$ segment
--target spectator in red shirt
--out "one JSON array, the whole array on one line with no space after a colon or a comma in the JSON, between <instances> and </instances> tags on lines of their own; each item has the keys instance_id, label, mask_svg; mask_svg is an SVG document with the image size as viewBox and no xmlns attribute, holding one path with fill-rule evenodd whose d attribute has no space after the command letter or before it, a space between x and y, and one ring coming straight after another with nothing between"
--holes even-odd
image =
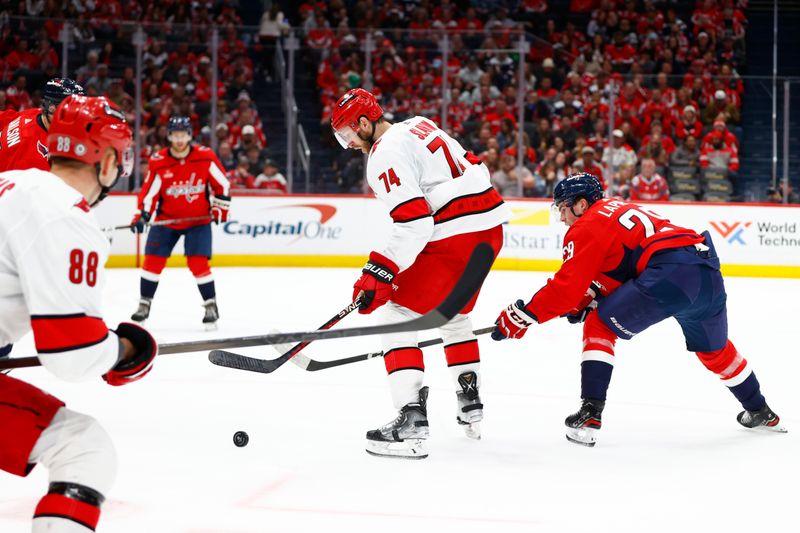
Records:
<instances>
[{"instance_id":1,"label":"spectator in red shirt","mask_svg":"<svg viewBox=\"0 0 800 533\"><path fill-rule=\"evenodd\" d=\"M702 146L709 146L713 144L715 134L719 134L723 141L723 145L728 148L731 148L733 151L738 152L738 141L734 134L728 129L724 121L720 118L714 122L712 130L702 138Z\"/></svg>"},{"instance_id":2,"label":"spectator in red shirt","mask_svg":"<svg viewBox=\"0 0 800 533\"><path fill-rule=\"evenodd\" d=\"M610 59L615 72L626 72L630 70L630 67L633 63L636 56L636 49L625 41L625 36L620 30L614 34L613 43L606 46L605 51L606 56Z\"/></svg>"},{"instance_id":3,"label":"spectator in red shirt","mask_svg":"<svg viewBox=\"0 0 800 533\"><path fill-rule=\"evenodd\" d=\"M685 139L687 135L691 135L696 138L700 138L703 127L702 122L698 119L696 108L692 105L686 105L683 109L680 119L676 122L675 131L675 136L681 140Z\"/></svg>"},{"instance_id":4,"label":"spectator in red shirt","mask_svg":"<svg viewBox=\"0 0 800 533\"><path fill-rule=\"evenodd\" d=\"M18 74L13 85L9 86L6 90L6 98L9 105L18 111L22 111L32 107L32 100L30 95L27 90L27 77L22 74Z\"/></svg>"},{"instance_id":5,"label":"spectator in red shirt","mask_svg":"<svg viewBox=\"0 0 800 533\"><path fill-rule=\"evenodd\" d=\"M633 178L630 185L630 194L629 198L631 202L642 201L669 201L669 188L666 179L656 172L656 162L650 158L642 159L640 173Z\"/></svg>"},{"instance_id":6,"label":"spectator in red shirt","mask_svg":"<svg viewBox=\"0 0 800 533\"><path fill-rule=\"evenodd\" d=\"M256 177L251 177L247 182L247 189L255 189L272 194L287 194L287 182L284 176L279 172L278 167L274 161L270 159L266 159L263 164L263 171Z\"/></svg>"},{"instance_id":7,"label":"spectator in red shirt","mask_svg":"<svg viewBox=\"0 0 800 533\"><path fill-rule=\"evenodd\" d=\"M722 133L718 131L714 131L711 135L711 143L703 146L700 151L700 166L703 168L720 168L727 169L729 173L729 178L734 178L739 168L739 161L737 152L728 146L725 146Z\"/></svg>"},{"instance_id":8,"label":"spectator in red shirt","mask_svg":"<svg viewBox=\"0 0 800 533\"><path fill-rule=\"evenodd\" d=\"M505 100L501 98L496 101L495 108L491 111L484 115L483 119L490 124L493 135L497 135L501 128L502 121L506 119L510 120L513 125L516 126L516 119L509 110Z\"/></svg>"},{"instance_id":9,"label":"spectator in red shirt","mask_svg":"<svg viewBox=\"0 0 800 533\"><path fill-rule=\"evenodd\" d=\"M596 156L596 151L590 146L584 146L581 151L581 159L575 161L573 165L575 169L594 175L600 182L604 190L606 189L606 184L603 175L603 170L597 163L595 156Z\"/></svg>"}]
</instances>

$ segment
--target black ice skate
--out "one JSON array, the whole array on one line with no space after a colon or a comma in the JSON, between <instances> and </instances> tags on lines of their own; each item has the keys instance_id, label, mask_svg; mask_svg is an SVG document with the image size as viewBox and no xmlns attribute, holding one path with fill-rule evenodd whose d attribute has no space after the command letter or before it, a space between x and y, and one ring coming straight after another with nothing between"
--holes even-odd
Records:
<instances>
[{"instance_id":1,"label":"black ice skate","mask_svg":"<svg viewBox=\"0 0 800 533\"><path fill-rule=\"evenodd\" d=\"M589 399L583 399L581 407L579 411L569 416L565 420L565 425L567 426L566 435L567 440L574 443L590 447L594 446L596 442L597 433L602 426L601 417L604 407L605 401Z\"/></svg>"},{"instance_id":2,"label":"black ice skate","mask_svg":"<svg viewBox=\"0 0 800 533\"><path fill-rule=\"evenodd\" d=\"M457 421L463 428L467 437L477 440L481 438L481 432L480 423L483 417L483 405L480 398L478 390L478 378L474 370L460 374L458 378L458 383L462 390L457 392Z\"/></svg>"},{"instance_id":3,"label":"black ice skate","mask_svg":"<svg viewBox=\"0 0 800 533\"><path fill-rule=\"evenodd\" d=\"M203 306L205 309L205 314L202 321L207 331L212 331L217 329L217 322L219 318L219 314L215 298L211 298L203 302Z\"/></svg>"},{"instance_id":4,"label":"black ice skate","mask_svg":"<svg viewBox=\"0 0 800 533\"><path fill-rule=\"evenodd\" d=\"M743 426L750 429L762 430L786 433L787 431L780 423L780 417L772 411L766 404L763 408L757 411L742 411L737 417L737 421Z\"/></svg>"},{"instance_id":5,"label":"black ice skate","mask_svg":"<svg viewBox=\"0 0 800 533\"><path fill-rule=\"evenodd\" d=\"M146 321L149 316L152 302L152 298L141 298L139 302L139 306L136 312L131 315L131 320L140 324L142 324Z\"/></svg>"},{"instance_id":6,"label":"black ice skate","mask_svg":"<svg viewBox=\"0 0 800 533\"><path fill-rule=\"evenodd\" d=\"M419 390L419 402L404 405L395 420L375 430L368 431L366 436L367 440L366 449L367 453L375 456L414 459L424 459L429 455L424 448L424 441L428 438L429 434L426 405L429 390L427 386Z\"/></svg>"}]
</instances>

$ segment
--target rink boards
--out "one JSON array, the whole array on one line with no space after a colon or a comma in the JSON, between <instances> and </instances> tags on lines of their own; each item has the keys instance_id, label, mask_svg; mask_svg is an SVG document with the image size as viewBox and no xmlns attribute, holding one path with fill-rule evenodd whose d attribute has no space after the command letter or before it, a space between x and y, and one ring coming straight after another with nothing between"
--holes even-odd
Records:
<instances>
[{"instance_id":1,"label":"rink boards","mask_svg":"<svg viewBox=\"0 0 800 533\"><path fill-rule=\"evenodd\" d=\"M379 201L371 197L346 195L328 196L317 195L267 196L234 194L230 221L214 227L214 266L297 266L360 267L371 249L380 249L390 232L391 222L386 207ZM644 205L675 223L711 234L727 275L763 277L800 277L800 207L754 204L657 203ZM494 268L509 270L555 271L561 263L561 246L566 227L560 223L547 200L508 200L513 217L505 227L505 245ZM144 247L144 238L138 238L128 231L115 231L109 267L130 267L139 266ZM98 223L103 227L128 224L136 209L135 195L112 195L97 208ZM185 264L180 242L169 264L173 266Z\"/></svg>"}]
</instances>

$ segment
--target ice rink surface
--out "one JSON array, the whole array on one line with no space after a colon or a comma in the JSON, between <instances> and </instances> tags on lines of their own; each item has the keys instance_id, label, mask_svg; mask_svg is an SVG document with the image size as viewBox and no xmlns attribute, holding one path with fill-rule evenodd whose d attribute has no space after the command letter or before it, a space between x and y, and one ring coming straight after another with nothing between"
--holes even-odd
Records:
<instances>
[{"instance_id":1,"label":"ice rink surface","mask_svg":"<svg viewBox=\"0 0 800 533\"><path fill-rule=\"evenodd\" d=\"M685 348L679 327L671 320L654 327L632 341L618 343L618 357L597 447L589 449L566 442L562 420L578 408L581 328L560 320L531 328L524 340L498 343L482 336L484 421L482 441L468 441L455 421L455 393L440 346L426 349L431 435L428 460L414 461L375 458L364 452L364 433L395 417L381 359L311 373L289 363L270 376L214 367L203 353L162 356L149 376L127 387L112 388L100 381L66 385L39 368L12 373L62 398L72 408L95 416L111 434L121 459L117 481L103 509L98 531L110 533L401 532L571 532L800 531L796 509L800 459L800 403L797 304L800 280L727 279L731 339L754 368L770 405L780 414L789 434L751 432L735 423L740 404ZM166 270L148 324L159 342L265 333L274 328L294 331L316 328L348 303L358 269L220 269L215 270L221 319L218 333L202 332L200 298L188 269ZM0 532L30 532L29 518L47 483L46 470L38 468L26 479L0 473ZM472 320L476 328L490 325L501 308L517 298L529 298L546 279L545 273L491 272ZM109 325L128 318L138 300L138 271L110 270L107 281L105 312ZM315 342L305 352L316 359L332 359L381 349L377 337ZM237 449L231 439L236 430L249 432L249 446ZM28 337L16 346L13 356L29 355L33 344ZM350 315L340 325L372 323L375 318ZM271 359L277 355L268 348L241 350ZM421 339L440 336L431 330L420 334Z\"/></svg>"}]
</instances>

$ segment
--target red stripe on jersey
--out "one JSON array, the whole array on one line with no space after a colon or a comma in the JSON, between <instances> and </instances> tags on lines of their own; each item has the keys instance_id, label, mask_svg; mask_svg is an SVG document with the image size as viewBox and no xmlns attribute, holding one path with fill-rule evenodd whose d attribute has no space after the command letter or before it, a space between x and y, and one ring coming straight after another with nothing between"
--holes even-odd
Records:
<instances>
[{"instance_id":1,"label":"red stripe on jersey","mask_svg":"<svg viewBox=\"0 0 800 533\"><path fill-rule=\"evenodd\" d=\"M100 514L100 508L93 505L70 498L60 494L46 494L39 502L34 513L34 518L47 517L56 517L70 520L94 531L99 520Z\"/></svg>"},{"instance_id":2,"label":"red stripe on jersey","mask_svg":"<svg viewBox=\"0 0 800 533\"><path fill-rule=\"evenodd\" d=\"M652 255L658 251L668 249L689 246L704 242L705 238L695 232L681 228L675 227L678 231L682 230L685 233L678 233L657 234L642 242L641 246L643 251L637 262L636 267L637 274L641 274L646 267ZM648 239L651 242L647 243Z\"/></svg>"},{"instance_id":3,"label":"red stripe on jersey","mask_svg":"<svg viewBox=\"0 0 800 533\"><path fill-rule=\"evenodd\" d=\"M41 353L48 353L61 352L90 346L100 343L108 337L108 328L102 319L94 317L89 317L83 314L75 315L49 315L31 316L31 322L37 351Z\"/></svg>"},{"instance_id":4,"label":"red stripe on jersey","mask_svg":"<svg viewBox=\"0 0 800 533\"><path fill-rule=\"evenodd\" d=\"M491 187L488 189L479 193L463 196L454 199L447 203L434 214L434 224L441 223L461 217L490 211L503 203L503 199L495 189Z\"/></svg>"},{"instance_id":5,"label":"red stripe on jersey","mask_svg":"<svg viewBox=\"0 0 800 533\"><path fill-rule=\"evenodd\" d=\"M414 369L424 371L424 364L422 352L418 347L411 348L399 348L388 351L384 356L384 360L386 368L388 374L401 370L410 369Z\"/></svg>"},{"instance_id":6,"label":"red stripe on jersey","mask_svg":"<svg viewBox=\"0 0 800 533\"><path fill-rule=\"evenodd\" d=\"M483 162L480 158L470 151L466 151L468 152L465 152L464 156L467 161L473 165L477 165L482 163Z\"/></svg>"},{"instance_id":7,"label":"red stripe on jersey","mask_svg":"<svg viewBox=\"0 0 800 533\"><path fill-rule=\"evenodd\" d=\"M445 346L444 350L446 359L448 366L454 366L480 362L480 358L477 339L471 340Z\"/></svg>"},{"instance_id":8,"label":"red stripe on jersey","mask_svg":"<svg viewBox=\"0 0 800 533\"><path fill-rule=\"evenodd\" d=\"M422 197L418 197L399 204L389 213L395 223L399 223L408 222L429 216L431 214L427 203Z\"/></svg>"}]
</instances>

